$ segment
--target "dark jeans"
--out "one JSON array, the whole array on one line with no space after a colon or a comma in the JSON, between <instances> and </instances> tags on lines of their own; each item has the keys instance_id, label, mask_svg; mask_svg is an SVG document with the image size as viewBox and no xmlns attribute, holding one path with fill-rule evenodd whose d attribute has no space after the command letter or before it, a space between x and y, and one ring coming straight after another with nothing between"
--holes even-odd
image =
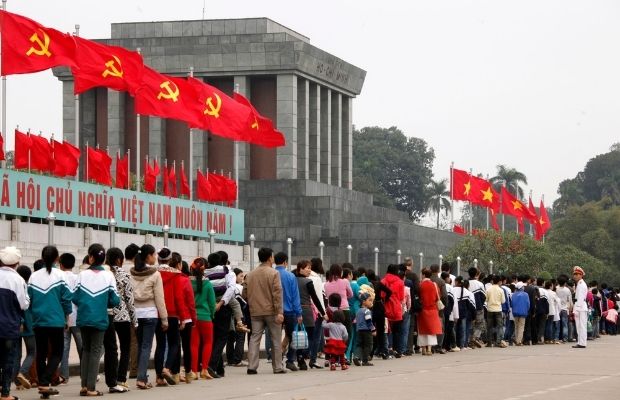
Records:
<instances>
[{"instance_id":1,"label":"dark jeans","mask_svg":"<svg viewBox=\"0 0 620 400\"><path fill-rule=\"evenodd\" d=\"M411 321L411 316L410 312L406 312L403 316L402 327L401 332L401 336L400 349L395 349L401 353L405 353L407 350L409 332L411 324L410 319Z\"/></svg>"},{"instance_id":2,"label":"dark jeans","mask_svg":"<svg viewBox=\"0 0 620 400\"><path fill-rule=\"evenodd\" d=\"M190 372L192 369L192 363L191 340L192 335L193 323L191 322L186 322L184 329L180 331L181 344L183 361L183 366L186 373ZM180 370L181 360L181 355L180 352L177 358L177 363L178 367L174 366L176 370Z\"/></svg>"},{"instance_id":3,"label":"dark jeans","mask_svg":"<svg viewBox=\"0 0 620 400\"><path fill-rule=\"evenodd\" d=\"M117 377L118 382L127 382L127 373L129 365L131 346L131 323L127 321L128 322L115 322L114 324L116 333L118 337L118 341L120 345L120 355L118 364Z\"/></svg>"},{"instance_id":4,"label":"dark jeans","mask_svg":"<svg viewBox=\"0 0 620 400\"><path fill-rule=\"evenodd\" d=\"M244 353L245 336L245 332L229 331L227 337L226 353L226 357L228 365L236 365L242 362Z\"/></svg>"},{"instance_id":5,"label":"dark jeans","mask_svg":"<svg viewBox=\"0 0 620 400\"><path fill-rule=\"evenodd\" d=\"M7 397L10 395L10 391L13 375L13 371L16 355L16 349L18 345L22 346L19 338L14 339L0 338L0 368L2 368L2 372L0 376L1 384L1 397Z\"/></svg>"},{"instance_id":6,"label":"dark jeans","mask_svg":"<svg viewBox=\"0 0 620 400\"><path fill-rule=\"evenodd\" d=\"M379 355L380 354L387 354L387 349L385 343L385 312L382 304L375 302L373 307L372 314L373 323L376 328L376 336L373 337L373 354Z\"/></svg>"},{"instance_id":7,"label":"dark jeans","mask_svg":"<svg viewBox=\"0 0 620 400\"><path fill-rule=\"evenodd\" d=\"M446 318L446 323L444 333L444 337L443 348L447 350L449 350L456 346L456 341L454 328L455 324L454 321L450 321L450 320Z\"/></svg>"},{"instance_id":8,"label":"dark jeans","mask_svg":"<svg viewBox=\"0 0 620 400\"><path fill-rule=\"evenodd\" d=\"M402 335L402 331L403 321L402 320L398 321L390 321L390 326L392 334L392 348L394 351L399 353L400 351L403 338Z\"/></svg>"},{"instance_id":9,"label":"dark jeans","mask_svg":"<svg viewBox=\"0 0 620 400\"><path fill-rule=\"evenodd\" d=\"M15 379L18 373L22 373L22 374L27 376L34 360L36 351L35 336L24 336L17 342L15 351L16 351L15 361L14 365L13 374L13 379L17 385L19 383ZM26 356L23 362L21 362L22 354L22 350L21 339L24 343L26 348Z\"/></svg>"},{"instance_id":10,"label":"dark jeans","mask_svg":"<svg viewBox=\"0 0 620 400\"><path fill-rule=\"evenodd\" d=\"M119 363L118 356L118 350L115 326L113 320L114 316L110 315L108 316L109 322L108 327L104 334L103 344L104 348L104 368L106 385L110 388L117 385L117 376Z\"/></svg>"},{"instance_id":11,"label":"dark jeans","mask_svg":"<svg viewBox=\"0 0 620 400\"><path fill-rule=\"evenodd\" d=\"M215 314L213 321L213 328L214 332L213 347L210 361L209 362L209 367L221 375L224 375L223 352L227 342L228 331L230 330L232 311L229 306L222 306Z\"/></svg>"},{"instance_id":12,"label":"dark jeans","mask_svg":"<svg viewBox=\"0 0 620 400\"><path fill-rule=\"evenodd\" d=\"M372 353L373 344L373 340L372 331L357 331L357 351L361 356L362 362L368 362Z\"/></svg>"},{"instance_id":13,"label":"dark jeans","mask_svg":"<svg viewBox=\"0 0 620 400\"><path fill-rule=\"evenodd\" d=\"M515 329L515 325L514 320L510 320L507 316L505 323L504 340L507 342L512 342L513 340Z\"/></svg>"},{"instance_id":14,"label":"dark jeans","mask_svg":"<svg viewBox=\"0 0 620 400\"><path fill-rule=\"evenodd\" d=\"M60 327L34 327L36 346L36 366L39 386L49 386L53 375L57 369L61 361L64 348L64 328Z\"/></svg>"},{"instance_id":15,"label":"dark jeans","mask_svg":"<svg viewBox=\"0 0 620 400\"><path fill-rule=\"evenodd\" d=\"M501 327L503 322L502 317L502 311L498 312L487 312L487 339L488 343L493 343L493 339L495 339L495 343L498 345L503 338L501 335Z\"/></svg>"},{"instance_id":16,"label":"dark jeans","mask_svg":"<svg viewBox=\"0 0 620 400\"><path fill-rule=\"evenodd\" d=\"M540 342L544 340L547 318L547 314L537 314L536 317L536 335L534 340Z\"/></svg>"},{"instance_id":17,"label":"dark jeans","mask_svg":"<svg viewBox=\"0 0 620 400\"><path fill-rule=\"evenodd\" d=\"M156 347L154 361L156 374L158 378L162 378L162 372L165 367L170 370L173 375L180 371L174 369L178 355L180 339L179 332L179 319L174 317L168 317L168 327L167 331L163 331L161 323L157 325L156 334Z\"/></svg>"},{"instance_id":18,"label":"dark jeans","mask_svg":"<svg viewBox=\"0 0 620 400\"><path fill-rule=\"evenodd\" d=\"M284 320L283 327L284 325L285 334L288 340L289 344L288 349L286 355L286 363L293 363L296 358L296 350L290 345L292 337L292 332L294 331L297 324L297 318L295 314L285 313L284 316Z\"/></svg>"},{"instance_id":19,"label":"dark jeans","mask_svg":"<svg viewBox=\"0 0 620 400\"><path fill-rule=\"evenodd\" d=\"M104 337L106 332L92 327L80 327L83 345L82 354L80 365L81 386L86 388L90 391L95 391L96 387L96 381L101 357L103 349L103 345Z\"/></svg>"},{"instance_id":20,"label":"dark jeans","mask_svg":"<svg viewBox=\"0 0 620 400\"><path fill-rule=\"evenodd\" d=\"M81 359L82 347L82 341L81 337L80 330L77 326L73 326L64 332L64 346L63 355L60 367L60 375L64 378L69 379L69 366L68 362L71 345L72 336L75 342L79 358Z\"/></svg>"},{"instance_id":21,"label":"dark jeans","mask_svg":"<svg viewBox=\"0 0 620 400\"><path fill-rule=\"evenodd\" d=\"M140 318L138 321L138 327L136 333L138 344L138 365L137 382L147 382L148 378L147 373L148 366L152 347L153 339L157 325L160 323L158 318Z\"/></svg>"},{"instance_id":22,"label":"dark jeans","mask_svg":"<svg viewBox=\"0 0 620 400\"><path fill-rule=\"evenodd\" d=\"M467 318L461 318L457 321L456 328L456 338L457 346L461 349L468 346L468 337L467 322Z\"/></svg>"},{"instance_id":23,"label":"dark jeans","mask_svg":"<svg viewBox=\"0 0 620 400\"><path fill-rule=\"evenodd\" d=\"M523 343L526 343L531 341L535 341L536 336L535 335L535 331L534 326L536 325L532 323L532 322L534 318L531 314L526 317L525 321L523 339Z\"/></svg>"},{"instance_id":24,"label":"dark jeans","mask_svg":"<svg viewBox=\"0 0 620 400\"><path fill-rule=\"evenodd\" d=\"M309 335L310 359L311 364L316 362L316 360L318 351L323 333L322 325L323 323L323 319L319 317L315 321L315 327L313 331L311 336Z\"/></svg>"},{"instance_id":25,"label":"dark jeans","mask_svg":"<svg viewBox=\"0 0 620 400\"><path fill-rule=\"evenodd\" d=\"M569 339L568 334L569 330L568 325L569 322L568 317L568 311L564 310L563 309L560 313L560 336L561 340L565 342Z\"/></svg>"}]
</instances>

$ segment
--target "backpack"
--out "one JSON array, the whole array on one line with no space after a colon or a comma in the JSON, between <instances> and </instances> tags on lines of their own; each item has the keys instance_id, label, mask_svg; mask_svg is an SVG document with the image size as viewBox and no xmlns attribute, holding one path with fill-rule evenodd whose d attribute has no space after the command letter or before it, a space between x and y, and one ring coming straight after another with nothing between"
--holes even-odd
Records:
<instances>
[{"instance_id":1,"label":"backpack","mask_svg":"<svg viewBox=\"0 0 620 400\"><path fill-rule=\"evenodd\" d=\"M505 297L505 301L506 302L502 303L502 311L504 314L508 314L509 313L512 306L511 301L511 299L507 290L505 289L507 288L502 287L502 289L504 292Z\"/></svg>"},{"instance_id":2,"label":"backpack","mask_svg":"<svg viewBox=\"0 0 620 400\"><path fill-rule=\"evenodd\" d=\"M482 311L484 308L484 304L486 300L486 296L485 293L480 290L474 293L475 300L476 306L475 305L476 311Z\"/></svg>"}]
</instances>

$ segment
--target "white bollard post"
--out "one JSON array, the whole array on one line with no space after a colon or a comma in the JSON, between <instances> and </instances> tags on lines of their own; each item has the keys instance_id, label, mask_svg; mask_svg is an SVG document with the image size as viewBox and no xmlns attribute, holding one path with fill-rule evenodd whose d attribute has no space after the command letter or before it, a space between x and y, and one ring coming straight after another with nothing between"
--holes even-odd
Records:
<instances>
[{"instance_id":1,"label":"white bollard post","mask_svg":"<svg viewBox=\"0 0 620 400\"><path fill-rule=\"evenodd\" d=\"M254 268L254 260L255 240L255 236L254 234L250 234L249 238L250 242L250 270L251 272Z\"/></svg>"},{"instance_id":2,"label":"white bollard post","mask_svg":"<svg viewBox=\"0 0 620 400\"><path fill-rule=\"evenodd\" d=\"M319 257L323 262L324 250L324 246L325 246L323 241L320 241L318 245L319 247Z\"/></svg>"},{"instance_id":3,"label":"white bollard post","mask_svg":"<svg viewBox=\"0 0 620 400\"><path fill-rule=\"evenodd\" d=\"M110 236L109 243L110 241L109 246L110 248L115 247L115 228L117 224L114 218L111 218L108 223L109 229L109 234Z\"/></svg>"},{"instance_id":4,"label":"white bollard post","mask_svg":"<svg viewBox=\"0 0 620 400\"><path fill-rule=\"evenodd\" d=\"M457 276L460 276L461 274L460 270L461 268L461 257L459 256L458 255L456 259L457 261Z\"/></svg>"},{"instance_id":5,"label":"white bollard post","mask_svg":"<svg viewBox=\"0 0 620 400\"><path fill-rule=\"evenodd\" d=\"M48 245L53 245L54 243L54 222L56 218L53 212L50 212L47 217L48 223Z\"/></svg>"},{"instance_id":6,"label":"white bollard post","mask_svg":"<svg viewBox=\"0 0 620 400\"><path fill-rule=\"evenodd\" d=\"M347 262L351 263L352 261L352 246L350 243L347 247Z\"/></svg>"},{"instance_id":7,"label":"white bollard post","mask_svg":"<svg viewBox=\"0 0 620 400\"><path fill-rule=\"evenodd\" d=\"M169 239L169 233L170 229L169 225L165 225L164 224L163 229L164 247L168 247Z\"/></svg>"},{"instance_id":8,"label":"white bollard post","mask_svg":"<svg viewBox=\"0 0 620 400\"><path fill-rule=\"evenodd\" d=\"M217 233L213 229L209 231L210 239L209 237L210 245L210 249L209 254L212 254L215 250L215 234Z\"/></svg>"},{"instance_id":9,"label":"white bollard post","mask_svg":"<svg viewBox=\"0 0 620 400\"><path fill-rule=\"evenodd\" d=\"M401 257L402 253L400 249L398 249L396 253L397 257L397 264L401 264Z\"/></svg>"},{"instance_id":10,"label":"white bollard post","mask_svg":"<svg viewBox=\"0 0 620 400\"><path fill-rule=\"evenodd\" d=\"M374 249L375 258L374 259L374 270L376 275L378 276L379 274L379 259L378 261L379 255L379 250L376 246Z\"/></svg>"},{"instance_id":11,"label":"white bollard post","mask_svg":"<svg viewBox=\"0 0 620 400\"><path fill-rule=\"evenodd\" d=\"M293 242L292 238L287 238L287 248L288 264L288 268L289 272L291 270L292 256L292 246Z\"/></svg>"}]
</instances>

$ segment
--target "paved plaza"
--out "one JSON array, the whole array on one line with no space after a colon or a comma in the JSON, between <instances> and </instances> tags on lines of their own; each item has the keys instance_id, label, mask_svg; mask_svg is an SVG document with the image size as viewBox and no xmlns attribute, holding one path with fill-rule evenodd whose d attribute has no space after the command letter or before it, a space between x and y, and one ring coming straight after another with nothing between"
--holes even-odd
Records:
<instances>
[{"instance_id":1,"label":"paved plaza","mask_svg":"<svg viewBox=\"0 0 620 400\"><path fill-rule=\"evenodd\" d=\"M131 381L132 391L126 394L105 394L105 397L143 400L172 399L285 399L289 400L314 399L379 399L424 398L429 395L438 400L445 399L463 400L472 399L506 400L527 399L563 400L616 399L620 397L620 368L615 368L620 350L620 336L607 337L589 343L586 350L573 349L568 345L553 345L482 349L425 357L419 355L390 360L374 360L375 367L352 367L347 371L311 370L277 375L271 374L271 365L262 359L258 375L248 376L245 368L227 367L225 378L211 381L202 380L171 387L139 391L133 388L135 381ZM72 377L69 385L60 387L61 398L78 398L78 377ZM13 393L23 399L35 399L39 396L33 390ZM103 379L98 385L98 390L104 390ZM151 370L151 381L155 380Z\"/></svg>"}]
</instances>

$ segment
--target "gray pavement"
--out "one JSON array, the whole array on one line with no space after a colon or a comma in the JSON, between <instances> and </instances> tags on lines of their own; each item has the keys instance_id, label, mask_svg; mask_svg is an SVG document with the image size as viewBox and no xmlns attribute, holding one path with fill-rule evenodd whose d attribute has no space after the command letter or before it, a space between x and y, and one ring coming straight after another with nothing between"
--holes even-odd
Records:
<instances>
[{"instance_id":1,"label":"gray pavement","mask_svg":"<svg viewBox=\"0 0 620 400\"><path fill-rule=\"evenodd\" d=\"M227 367L226 378L208 381L202 380L170 387L139 391L133 387L135 382L131 381L132 391L126 394L106 394L105 397L142 400L173 399L295 399L394 399L417 398L432 395L434 399L475 400L505 400L528 399L563 400L620 399L620 370L618 360L620 356L620 336L606 336L588 343L586 350L572 349L570 344L500 348L486 348L429 357L418 355L389 360L374 360L375 367L352 367L347 371L314 370L293 372L282 375L272 375L271 366L261 359L258 375L248 376L245 368ZM78 398L79 378L72 376L69 385L59 387L62 398ZM39 397L34 390L13 392L22 399L35 399ZM98 385L99 390L107 389L101 381Z\"/></svg>"}]
</instances>

